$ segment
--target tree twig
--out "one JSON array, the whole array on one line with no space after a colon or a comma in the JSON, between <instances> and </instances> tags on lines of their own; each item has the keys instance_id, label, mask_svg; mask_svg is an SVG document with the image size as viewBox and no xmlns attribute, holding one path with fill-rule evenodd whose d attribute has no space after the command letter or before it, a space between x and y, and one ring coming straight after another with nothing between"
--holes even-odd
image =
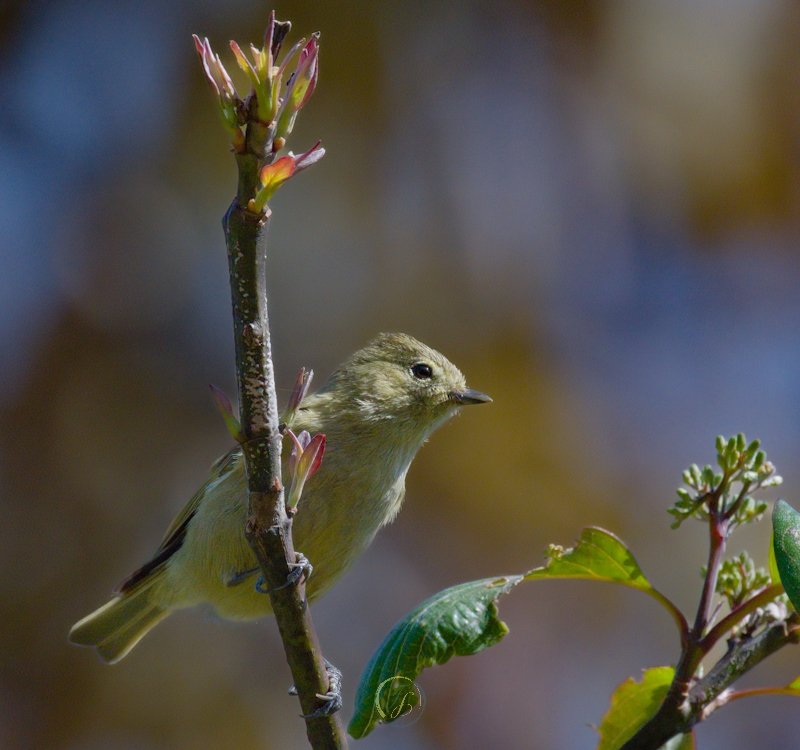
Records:
<instances>
[{"instance_id":1,"label":"tree twig","mask_svg":"<svg viewBox=\"0 0 800 750\"><path fill-rule=\"evenodd\" d=\"M786 620L773 623L764 629L761 633L734 646L719 661L691 690L689 699L693 708L692 713L696 721L707 718L714 710L729 702L724 692L732 683L780 648L788 644L800 642L800 616L794 614Z\"/></svg>"},{"instance_id":2,"label":"tree twig","mask_svg":"<svg viewBox=\"0 0 800 750\"><path fill-rule=\"evenodd\" d=\"M260 564L304 716L320 708L320 696L329 690L328 674L306 601L304 584L284 586L297 560L291 537L292 521L285 508L281 471L282 437L280 433L271 349L266 290L266 236L269 213L248 211L248 203L254 198L259 187L258 170L276 159L273 148L274 128L258 120L253 100L246 112L246 132L236 154L239 177L237 195L224 217L223 224L228 254L235 341L238 396L249 492L249 512L245 534ZM346 735L337 716L306 717L307 735L312 748L339 749L347 747Z\"/></svg>"}]
</instances>

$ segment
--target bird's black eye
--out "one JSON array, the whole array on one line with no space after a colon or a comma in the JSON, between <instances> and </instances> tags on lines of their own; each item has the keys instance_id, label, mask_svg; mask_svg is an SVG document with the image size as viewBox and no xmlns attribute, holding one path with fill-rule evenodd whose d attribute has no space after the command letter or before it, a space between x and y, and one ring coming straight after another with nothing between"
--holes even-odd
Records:
<instances>
[{"instance_id":1,"label":"bird's black eye","mask_svg":"<svg viewBox=\"0 0 800 750\"><path fill-rule=\"evenodd\" d=\"M411 369L412 374L419 379L431 379L433 376L433 371L430 365L423 363L416 363Z\"/></svg>"}]
</instances>

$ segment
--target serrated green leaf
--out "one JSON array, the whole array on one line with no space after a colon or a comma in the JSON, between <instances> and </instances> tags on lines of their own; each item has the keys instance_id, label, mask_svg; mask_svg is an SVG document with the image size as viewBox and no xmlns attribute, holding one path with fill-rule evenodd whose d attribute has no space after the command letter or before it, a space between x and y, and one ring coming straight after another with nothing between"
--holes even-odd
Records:
<instances>
[{"instance_id":1,"label":"serrated green leaf","mask_svg":"<svg viewBox=\"0 0 800 750\"><path fill-rule=\"evenodd\" d=\"M627 586L646 593L664 606L682 630L685 628L685 619L675 604L653 587L644 575L634 556L621 540L611 533L603 529L595 527L588 527L583 530L575 547L564 550L551 546L550 558L545 566L531 570L525 576L525 580L571 578L611 582Z\"/></svg>"},{"instance_id":2,"label":"serrated green leaf","mask_svg":"<svg viewBox=\"0 0 800 750\"><path fill-rule=\"evenodd\" d=\"M633 678L629 678L618 687L612 695L609 709L604 716L598 729L600 740L596 750L617 750L628 740L655 714L665 698L674 675L674 668L665 666L647 669L643 673L641 682L636 682ZM673 748L683 750L688 746L678 743ZM683 743L683 738L674 738L670 742L678 739ZM669 743L664 747L672 749Z\"/></svg>"},{"instance_id":3,"label":"serrated green leaf","mask_svg":"<svg viewBox=\"0 0 800 750\"><path fill-rule=\"evenodd\" d=\"M773 528L773 545L776 565L781 581L792 604L796 610L800 611L800 513L783 500L778 500L775 505L772 516Z\"/></svg>"},{"instance_id":4,"label":"serrated green leaf","mask_svg":"<svg viewBox=\"0 0 800 750\"><path fill-rule=\"evenodd\" d=\"M348 727L349 734L355 738L365 737L382 719L380 704L392 705L394 697L391 691L398 680L405 683L406 691L424 668L444 663L455 655L463 656L474 654L500 641L509 630L499 618L495 602L499 596L506 593L523 580L523 576L518 575L469 582L448 588L425 601L396 624L373 655L360 678L355 701L355 711ZM382 685L388 685L388 689L381 690Z\"/></svg>"}]
</instances>

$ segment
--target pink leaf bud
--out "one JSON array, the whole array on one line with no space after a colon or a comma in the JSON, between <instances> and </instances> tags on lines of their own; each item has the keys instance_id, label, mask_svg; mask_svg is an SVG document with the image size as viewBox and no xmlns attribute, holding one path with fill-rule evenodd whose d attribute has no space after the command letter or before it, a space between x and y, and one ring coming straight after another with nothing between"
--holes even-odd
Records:
<instances>
[{"instance_id":1,"label":"pink leaf bud","mask_svg":"<svg viewBox=\"0 0 800 750\"><path fill-rule=\"evenodd\" d=\"M293 77L289 92L286 93L290 105L295 112L304 106L312 94L316 86L319 71L318 60L319 49L318 40L318 35L313 35L301 52L298 65Z\"/></svg>"},{"instance_id":2,"label":"pink leaf bud","mask_svg":"<svg viewBox=\"0 0 800 750\"><path fill-rule=\"evenodd\" d=\"M208 38L201 40L197 35L193 35L195 46L202 63L206 77L217 98L224 124L230 134L235 148L239 150L243 143L243 136L239 124L239 108L242 104L228 73L218 55L214 54Z\"/></svg>"},{"instance_id":3,"label":"pink leaf bud","mask_svg":"<svg viewBox=\"0 0 800 750\"><path fill-rule=\"evenodd\" d=\"M223 101L233 102L238 101L238 96L234 86L227 72L218 55L214 54L208 38L201 41L197 35L193 35L196 49L201 59L207 79L215 92Z\"/></svg>"},{"instance_id":4,"label":"pink leaf bud","mask_svg":"<svg viewBox=\"0 0 800 750\"><path fill-rule=\"evenodd\" d=\"M287 90L279 107L277 131L279 135L287 135L291 133L298 112L307 103L316 87L319 69L318 60L319 53L318 34L314 34L304 45L300 52L297 66L288 83ZM281 72L284 71L290 57L288 55L281 67Z\"/></svg>"},{"instance_id":5,"label":"pink leaf bud","mask_svg":"<svg viewBox=\"0 0 800 750\"><path fill-rule=\"evenodd\" d=\"M261 168L259 177L262 187L253 201L253 208L256 212L261 211L280 186L296 173L314 164L324 156L325 151L319 142L298 157L290 153Z\"/></svg>"},{"instance_id":6,"label":"pink leaf bud","mask_svg":"<svg viewBox=\"0 0 800 750\"><path fill-rule=\"evenodd\" d=\"M325 150L321 145L321 141L317 141L310 149L296 157L295 158L295 172L299 172L311 166L323 158L325 154Z\"/></svg>"},{"instance_id":7,"label":"pink leaf bud","mask_svg":"<svg viewBox=\"0 0 800 750\"><path fill-rule=\"evenodd\" d=\"M313 370L306 370L303 366L298 373L287 405L284 413L282 421L288 425L291 424L297 410L308 392L313 376Z\"/></svg>"},{"instance_id":8,"label":"pink leaf bud","mask_svg":"<svg viewBox=\"0 0 800 750\"><path fill-rule=\"evenodd\" d=\"M288 428L286 432L293 444L287 466L291 481L287 501L288 508L293 510L297 507L307 480L316 473L320 466L324 455L326 440L325 434L319 433L311 437L307 431L303 431L297 436Z\"/></svg>"},{"instance_id":9,"label":"pink leaf bud","mask_svg":"<svg viewBox=\"0 0 800 750\"><path fill-rule=\"evenodd\" d=\"M210 383L209 387L216 406L222 416L225 423L226 427L231 435L237 442L242 443L245 438L239 422L234 415L232 403L227 395L223 390Z\"/></svg>"}]
</instances>

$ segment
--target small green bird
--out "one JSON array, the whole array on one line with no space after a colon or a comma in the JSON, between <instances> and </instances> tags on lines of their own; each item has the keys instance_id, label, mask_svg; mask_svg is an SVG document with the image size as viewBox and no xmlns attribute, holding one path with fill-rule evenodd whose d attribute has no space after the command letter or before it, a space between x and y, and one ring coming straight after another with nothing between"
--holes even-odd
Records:
<instances>
[{"instance_id":1,"label":"small green bird","mask_svg":"<svg viewBox=\"0 0 800 750\"><path fill-rule=\"evenodd\" d=\"M492 401L486 394L467 388L463 374L443 355L404 333L381 334L342 364L317 393L305 397L288 426L295 432L323 433L327 437L325 458L318 472L307 482L293 527L294 546L308 557L315 569L306 586L310 599L325 591L368 546L379 529L396 518L404 496L406 474L415 455L432 432L464 405ZM95 647L103 659L112 664L123 658L149 630L172 611L208 601L225 618L245 620L270 614L269 597L257 589L258 563L244 535L248 498L244 461L238 447L215 463L206 482L173 521L152 559L124 580L113 599L75 624L68 635L73 643Z\"/></svg>"}]
</instances>

